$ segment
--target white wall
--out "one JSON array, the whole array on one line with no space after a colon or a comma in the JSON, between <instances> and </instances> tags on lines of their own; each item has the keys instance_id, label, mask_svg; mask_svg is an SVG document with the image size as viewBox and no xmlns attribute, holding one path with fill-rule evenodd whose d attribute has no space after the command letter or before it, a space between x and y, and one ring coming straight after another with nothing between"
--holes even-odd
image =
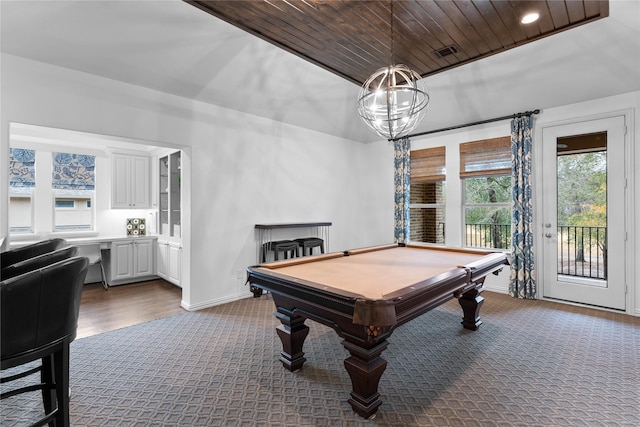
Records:
<instances>
[{"instance_id":1,"label":"white wall","mask_svg":"<svg viewBox=\"0 0 640 427\"><path fill-rule=\"evenodd\" d=\"M183 261L188 264L183 291L183 306L194 309L251 295L237 273L256 261L254 224L272 222L331 221L331 250L392 242L393 217L391 168L382 171L384 164L392 165L392 157L381 159L377 148L218 107L87 74L3 54L1 60L2 107L1 128L2 157L8 156L9 123L14 122L143 140L159 146L183 146L187 148L183 165L191 170L191 175L184 178L183 185L192 187L182 202L190 205L190 211L191 233L183 235ZM0 182L1 211L0 236L7 231L6 209L8 173L3 161Z\"/></svg>"},{"instance_id":2,"label":"white wall","mask_svg":"<svg viewBox=\"0 0 640 427\"><path fill-rule=\"evenodd\" d=\"M192 283L205 283L203 287L193 287L193 300L206 304L213 303L218 294L232 296L245 292L244 279L238 279L238 274L248 265L256 262L256 223L277 223L319 221L331 221L330 243L332 251L367 245L370 240L377 243L392 241L392 209L387 209L386 226L379 212L370 217L367 209L369 201L363 187L372 182L383 191L386 186L389 194L393 183L386 181L366 165L369 155L365 145L255 117L221 110L194 140L192 166L192 235L201 239L203 251L192 250ZM215 269L194 267L215 264ZM217 293L210 292L213 287L217 287ZM392 195L387 201L392 205Z\"/></svg>"}]
</instances>

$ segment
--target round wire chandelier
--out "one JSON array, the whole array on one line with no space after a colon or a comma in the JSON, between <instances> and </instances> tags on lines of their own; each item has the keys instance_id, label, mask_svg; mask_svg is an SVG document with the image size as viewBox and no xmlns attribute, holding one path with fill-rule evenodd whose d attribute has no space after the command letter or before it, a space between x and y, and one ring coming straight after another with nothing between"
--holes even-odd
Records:
<instances>
[{"instance_id":1,"label":"round wire chandelier","mask_svg":"<svg viewBox=\"0 0 640 427\"><path fill-rule=\"evenodd\" d=\"M363 85L359 93L357 109L362 120L380 136L389 140L399 138L406 135L414 129L424 117L429 101L429 96L419 74L405 65L399 64L381 68L372 74Z\"/></svg>"}]
</instances>

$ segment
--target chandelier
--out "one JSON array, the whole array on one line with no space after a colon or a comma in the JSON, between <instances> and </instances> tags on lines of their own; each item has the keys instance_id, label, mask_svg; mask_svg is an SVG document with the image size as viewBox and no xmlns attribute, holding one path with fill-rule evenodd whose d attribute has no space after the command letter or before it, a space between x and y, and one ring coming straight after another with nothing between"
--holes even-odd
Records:
<instances>
[{"instance_id":1,"label":"chandelier","mask_svg":"<svg viewBox=\"0 0 640 427\"><path fill-rule=\"evenodd\" d=\"M399 64L381 68L374 72L364 83L359 93L357 107L358 113L364 122L380 136L389 140L399 138L406 135L414 129L424 117L429 100L429 96L422 82L419 74L405 65ZM390 16L391 64L395 62L393 56L394 47L393 14L393 0L390 0Z\"/></svg>"},{"instance_id":2,"label":"chandelier","mask_svg":"<svg viewBox=\"0 0 640 427\"><path fill-rule=\"evenodd\" d=\"M362 120L380 136L387 139L395 139L406 135L414 129L424 117L429 100L429 96L418 74L405 65L399 64L381 68L372 74L360 89L357 109Z\"/></svg>"}]
</instances>

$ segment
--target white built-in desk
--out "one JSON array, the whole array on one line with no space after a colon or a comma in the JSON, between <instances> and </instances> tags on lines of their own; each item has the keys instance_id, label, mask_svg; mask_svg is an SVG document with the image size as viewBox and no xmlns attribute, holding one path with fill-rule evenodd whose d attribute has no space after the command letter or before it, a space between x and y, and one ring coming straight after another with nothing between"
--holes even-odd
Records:
<instances>
[{"instance_id":1,"label":"white built-in desk","mask_svg":"<svg viewBox=\"0 0 640 427\"><path fill-rule=\"evenodd\" d=\"M156 271L156 260L155 251L157 236L153 235L132 236L120 235L99 235L88 237L64 237L68 244L76 246L94 244L100 244L102 260L107 278L107 283L112 286L143 281L157 278ZM88 271L85 283L90 283L101 280L100 271L92 268ZM33 242L21 241L11 246L16 247Z\"/></svg>"}]
</instances>

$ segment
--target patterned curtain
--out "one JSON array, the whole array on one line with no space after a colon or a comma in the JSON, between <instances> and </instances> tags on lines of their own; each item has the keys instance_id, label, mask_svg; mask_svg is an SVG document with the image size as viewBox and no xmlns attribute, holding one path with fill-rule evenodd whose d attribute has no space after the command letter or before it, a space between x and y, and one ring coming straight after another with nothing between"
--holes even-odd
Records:
<instances>
[{"instance_id":1,"label":"patterned curtain","mask_svg":"<svg viewBox=\"0 0 640 427\"><path fill-rule=\"evenodd\" d=\"M9 161L9 175L10 173L9 183L10 187L18 188L19 187L35 187L35 150L25 149L10 148Z\"/></svg>"},{"instance_id":2,"label":"patterned curtain","mask_svg":"<svg viewBox=\"0 0 640 427\"><path fill-rule=\"evenodd\" d=\"M54 189L75 190L93 190L95 187L95 156L64 153L53 153L53 169L52 186Z\"/></svg>"},{"instance_id":3,"label":"patterned curtain","mask_svg":"<svg viewBox=\"0 0 640 427\"><path fill-rule=\"evenodd\" d=\"M513 118L511 125L512 178L512 255L509 293L515 298L536 299L536 276L534 262L533 239L533 226L532 219L533 207L531 199L532 194L531 177L533 116Z\"/></svg>"},{"instance_id":4,"label":"patterned curtain","mask_svg":"<svg viewBox=\"0 0 640 427\"><path fill-rule=\"evenodd\" d=\"M409 196L410 178L410 139L406 137L394 141L394 186L395 190L394 235L395 242L400 243L406 243L409 239L409 206L410 200Z\"/></svg>"}]
</instances>

